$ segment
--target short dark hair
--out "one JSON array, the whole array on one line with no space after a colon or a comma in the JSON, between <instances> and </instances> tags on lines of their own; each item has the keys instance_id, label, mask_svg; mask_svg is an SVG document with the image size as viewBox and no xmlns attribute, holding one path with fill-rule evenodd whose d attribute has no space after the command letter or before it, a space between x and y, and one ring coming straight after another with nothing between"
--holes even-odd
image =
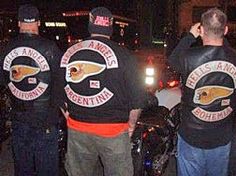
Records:
<instances>
[{"instance_id":1,"label":"short dark hair","mask_svg":"<svg viewBox=\"0 0 236 176\"><path fill-rule=\"evenodd\" d=\"M206 33L206 35L217 38L223 38L225 30L225 29L227 22L227 18L226 14L217 8L212 8L202 14L201 19L201 24L203 27Z\"/></svg>"}]
</instances>

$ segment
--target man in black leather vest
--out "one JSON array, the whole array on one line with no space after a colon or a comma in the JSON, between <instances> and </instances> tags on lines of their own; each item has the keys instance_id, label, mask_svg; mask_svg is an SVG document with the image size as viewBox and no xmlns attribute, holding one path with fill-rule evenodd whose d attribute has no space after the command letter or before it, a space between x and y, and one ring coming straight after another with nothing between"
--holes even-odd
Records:
<instances>
[{"instance_id":1,"label":"man in black leather vest","mask_svg":"<svg viewBox=\"0 0 236 176\"><path fill-rule=\"evenodd\" d=\"M88 28L91 35L92 36L82 42L76 44L69 48L62 58L60 66L65 68L65 76L67 83L65 87L69 111L69 117L67 117L68 135L67 168L69 176L94 176L98 174L94 172L97 165L99 156L103 164L105 175L110 176L129 176L133 175L133 168L131 154L131 148L130 137L134 129L135 123L139 115L144 104L144 91L137 67L136 60L127 49L121 47L110 39L112 34L113 26L113 17L110 11L103 7L97 7L90 12L89 17L89 24Z\"/></svg>"},{"instance_id":2,"label":"man in black leather vest","mask_svg":"<svg viewBox=\"0 0 236 176\"><path fill-rule=\"evenodd\" d=\"M169 57L169 61L172 66L181 73L182 81L182 95L181 124L178 133L178 140L177 149L178 153L177 160L179 176L202 176L204 175L213 176L217 175L222 176L227 176L227 170L232 137L232 129L233 119L236 103L236 96L235 92L236 82L236 52L228 46L223 44L223 39L228 30L227 24L227 17L220 9L213 8L202 14L200 23L193 25L189 34L182 39ZM199 35L202 38L203 46L189 48Z\"/></svg>"},{"instance_id":3,"label":"man in black leather vest","mask_svg":"<svg viewBox=\"0 0 236 176\"><path fill-rule=\"evenodd\" d=\"M15 173L16 176L31 176L35 175L40 176L58 176L58 136L57 128L59 116L59 106L62 100L60 91L60 82L57 81L60 76L59 71L59 64L62 53L55 43L39 36L39 27L40 23L39 18L39 12L37 8L31 5L23 5L19 7L18 16L18 24L20 34L14 39L9 42L1 56L1 70L3 71L4 83L9 89L11 93L12 111L12 132Z\"/></svg>"}]
</instances>

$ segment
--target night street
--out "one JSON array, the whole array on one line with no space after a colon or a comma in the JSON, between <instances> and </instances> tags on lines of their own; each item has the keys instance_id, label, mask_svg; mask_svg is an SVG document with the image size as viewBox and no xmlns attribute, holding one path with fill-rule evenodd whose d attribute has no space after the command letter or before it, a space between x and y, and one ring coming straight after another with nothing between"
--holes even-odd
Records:
<instances>
[{"instance_id":1,"label":"night street","mask_svg":"<svg viewBox=\"0 0 236 176\"><path fill-rule=\"evenodd\" d=\"M14 176L14 171L13 169L14 165L12 157L11 147L11 143L9 138L8 140L5 141L2 146L2 150L0 154L0 175L3 176ZM162 176L176 176L175 158L173 157L172 157L166 170L165 174Z\"/></svg>"},{"instance_id":2,"label":"night street","mask_svg":"<svg viewBox=\"0 0 236 176\"><path fill-rule=\"evenodd\" d=\"M127 1L115 0L80 1L76 0L1 0L0 7L0 176L69 176L105 176L177 176L177 171L179 176L236 176L236 0L131 0Z\"/></svg>"},{"instance_id":3,"label":"night street","mask_svg":"<svg viewBox=\"0 0 236 176\"><path fill-rule=\"evenodd\" d=\"M2 147L2 149L0 153L0 175L3 176L13 176L14 174L13 167L14 165L12 157L11 144L11 138L8 138L7 140L3 142ZM133 51L133 53L137 58L140 65L140 69L141 67L143 72L145 71L143 70L147 65L147 58L151 56L152 56L155 58L154 62L165 63L163 53L164 53L164 49L162 48L156 49L158 48L145 48L145 49ZM175 166L176 164L175 159L176 158L172 157L169 162L169 164L165 172L164 176L175 176L176 174L176 170Z\"/></svg>"}]
</instances>

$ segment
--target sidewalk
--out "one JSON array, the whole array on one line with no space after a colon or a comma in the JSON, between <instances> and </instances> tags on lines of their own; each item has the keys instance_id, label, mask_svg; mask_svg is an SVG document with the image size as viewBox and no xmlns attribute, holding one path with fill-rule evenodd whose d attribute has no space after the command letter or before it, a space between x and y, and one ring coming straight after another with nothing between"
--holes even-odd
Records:
<instances>
[{"instance_id":1,"label":"sidewalk","mask_svg":"<svg viewBox=\"0 0 236 176\"><path fill-rule=\"evenodd\" d=\"M12 157L11 146L10 142L11 140L9 137L2 145L2 151L0 153L0 176L14 176L14 171L13 169L14 165ZM176 162L174 157L172 157L169 162L168 166L163 176L176 176Z\"/></svg>"}]
</instances>

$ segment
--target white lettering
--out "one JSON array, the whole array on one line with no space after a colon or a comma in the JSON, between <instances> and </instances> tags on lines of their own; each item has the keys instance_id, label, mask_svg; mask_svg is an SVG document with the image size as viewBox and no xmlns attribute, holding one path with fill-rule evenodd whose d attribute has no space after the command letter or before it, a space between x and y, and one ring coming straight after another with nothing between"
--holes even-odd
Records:
<instances>
[{"instance_id":1,"label":"white lettering","mask_svg":"<svg viewBox=\"0 0 236 176\"><path fill-rule=\"evenodd\" d=\"M90 108L99 106L106 103L106 102L112 98L113 94L113 93L106 88L105 87L102 91L95 95L91 96L86 96L80 95L75 92L71 89L69 85L68 85L64 88L66 93L66 94L69 100L78 105L81 106Z\"/></svg>"},{"instance_id":2,"label":"white lettering","mask_svg":"<svg viewBox=\"0 0 236 176\"><path fill-rule=\"evenodd\" d=\"M193 115L203 121L208 122L214 122L219 121L223 119L224 119L230 115L233 110L230 106L221 111L211 112L205 110L199 107L198 107L193 110L192 111Z\"/></svg>"},{"instance_id":3,"label":"white lettering","mask_svg":"<svg viewBox=\"0 0 236 176\"><path fill-rule=\"evenodd\" d=\"M39 66L41 71L46 71L50 70L50 68L47 61L44 56L43 56L36 50L32 48L26 47L19 47L14 49L5 57L3 66L5 71L6 70L9 71L13 60L17 58L17 57L24 56L28 57L34 60Z\"/></svg>"},{"instance_id":4,"label":"white lettering","mask_svg":"<svg viewBox=\"0 0 236 176\"><path fill-rule=\"evenodd\" d=\"M76 44L69 48L63 56L61 62L61 67L66 67L69 62L70 58L77 52L81 51L82 50L91 50L99 53L104 59L106 63L107 69L118 68L118 61L116 56L114 52L109 46L102 42L95 40L86 40Z\"/></svg>"},{"instance_id":5,"label":"white lettering","mask_svg":"<svg viewBox=\"0 0 236 176\"><path fill-rule=\"evenodd\" d=\"M227 74L232 78L234 83L234 87L236 88L236 67L232 64L228 62L224 61L212 61L207 63L206 63L198 67L190 73L188 77L186 82L186 86L192 89L194 89L196 86L199 80L206 75L213 72L222 72Z\"/></svg>"},{"instance_id":6,"label":"white lettering","mask_svg":"<svg viewBox=\"0 0 236 176\"><path fill-rule=\"evenodd\" d=\"M17 49L13 49L9 54L8 52L8 55L4 58L3 69L7 71L9 71L13 60L17 57L18 57L19 54Z\"/></svg>"},{"instance_id":7,"label":"white lettering","mask_svg":"<svg viewBox=\"0 0 236 176\"><path fill-rule=\"evenodd\" d=\"M35 99L42 95L46 90L48 86L49 85L41 82L40 82L35 89L34 89L30 91L22 91L20 90L16 87L15 86L11 81L8 85L9 88L13 95L19 99L26 101L34 100Z\"/></svg>"}]
</instances>

